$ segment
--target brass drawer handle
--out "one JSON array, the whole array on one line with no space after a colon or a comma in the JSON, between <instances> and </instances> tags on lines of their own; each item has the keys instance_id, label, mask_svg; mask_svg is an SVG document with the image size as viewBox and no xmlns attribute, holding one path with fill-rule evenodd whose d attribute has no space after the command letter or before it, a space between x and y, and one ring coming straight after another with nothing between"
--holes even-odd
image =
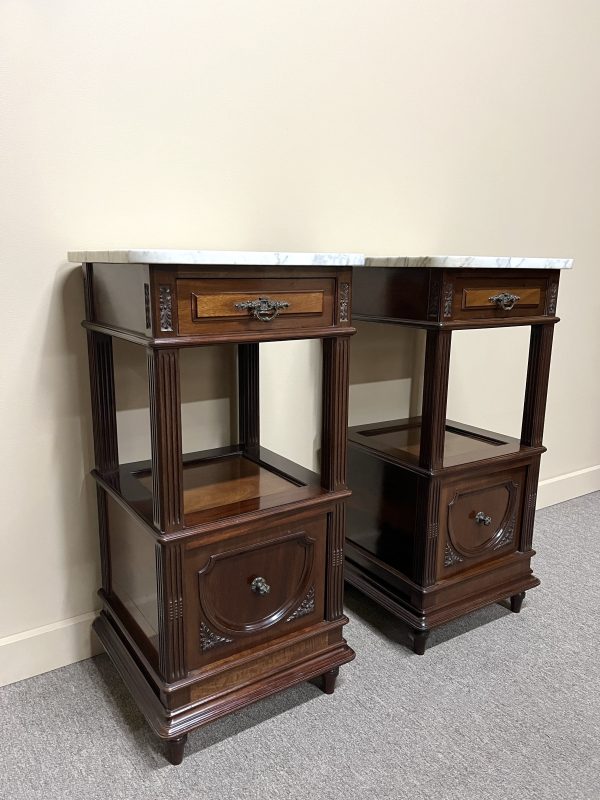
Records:
<instances>
[{"instance_id":1,"label":"brass drawer handle","mask_svg":"<svg viewBox=\"0 0 600 800\"><path fill-rule=\"evenodd\" d=\"M261 297L255 300L249 300L238 303L235 303L235 308L239 310L248 310L249 314L256 319L265 322L270 322L278 315L280 310L289 307L289 302L273 300L267 297Z\"/></svg>"},{"instance_id":2,"label":"brass drawer handle","mask_svg":"<svg viewBox=\"0 0 600 800\"><path fill-rule=\"evenodd\" d=\"M252 581L251 586L252 591L262 596L267 594L270 592L271 588L264 578L259 576Z\"/></svg>"},{"instance_id":3,"label":"brass drawer handle","mask_svg":"<svg viewBox=\"0 0 600 800\"><path fill-rule=\"evenodd\" d=\"M495 303L500 309L507 311L512 310L517 303L521 298L520 296L508 293L499 293L488 298L491 303Z\"/></svg>"},{"instance_id":4,"label":"brass drawer handle","mask_svg":"<svg viewBox=\"0 0 600 800\"><path fill-rule=\"evenodd\" d=\"M475 516L475 522L478 524L482 524L488 526L491 524L492 520L491 516L485 514L484 512L480 511Z\"/></svg>"}]
</instances>

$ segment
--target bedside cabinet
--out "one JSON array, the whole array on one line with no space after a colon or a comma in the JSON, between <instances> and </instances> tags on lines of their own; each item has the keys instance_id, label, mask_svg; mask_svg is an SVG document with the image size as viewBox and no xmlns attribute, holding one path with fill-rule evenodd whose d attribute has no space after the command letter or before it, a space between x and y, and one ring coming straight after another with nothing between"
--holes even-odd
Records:
<instances>
[{"instance_id":1,"label":"bedside cabinet","mask_svg":"<svg viewBox=\"0 0 600 800\"><path fill-rule=\"evenodd\" d=\"M412 629L414 651L423 655L430 630L466 613L509 597L513 612L519 612L526 591L540 584L530 568L534 519L542 441L553 331L555 323L560 269L572 266L570 260L427 257L417 258L366 259L366 266L354 271L353 319L415 327L427 330L421 416L355 426L349 429L349 485L353 493L348 511L345 579L398 617ZM518 439L446 419L451 340L453 331L519 325L532 326L521 435Z\"/></svg>"},{"instance_id":2,"label":"bedside cabinet","mask_svg":"<svg viewBox=\"0 0 600 800\"><path fill-rule=\"evenodd\" d=\"M355 332L350 323L351 266L363 260L351 255L228 253L197 251L71 252L69 260L83 263L91 386L102 575L102 611L94 624L95 631L149 724L166 741L169 761L180 764L188 731L294 684L321 676L324 692L332 693L339 667L355 657L341 633L347 621L342 608L346 483L346 453L349 337ZM321 472L316 474L260 446L259 344L301 338L323 340L323 410ZM200 452L182 453L179 350L217 343L237 343L239 392L237 440L228 447ZM112 337L124 338L144 348L147 356L152 458L147 462L119 463L112 348Z\"/></svg>"}]
</instances>

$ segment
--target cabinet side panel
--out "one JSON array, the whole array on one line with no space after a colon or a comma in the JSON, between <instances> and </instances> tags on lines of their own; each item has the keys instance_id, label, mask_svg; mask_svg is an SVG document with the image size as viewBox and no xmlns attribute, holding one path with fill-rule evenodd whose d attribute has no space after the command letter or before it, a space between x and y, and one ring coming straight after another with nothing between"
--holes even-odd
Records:
<instances>
[{"instance_id":1,"label":"cabinet side panel","mask_svg":"<svg viewBox=\"0 0 600 800\"><path fill-rule=\"evenodd\" d=\"M348 455L348 484L353 493L347 502L347 539L387 564L411 578L413 567L416 511L417 476L358 448L350 444Z\"/></svg>"},{"instance_id":2,"label":"cabinet side panel","mask_svg":"<svg viewBox=\"0 0 600 800\"><path fill-rule=\"evenodd\" d=\"M135 264L115 264L93 263L93 282L94 322L125 329L149 336L151 335L149 269L147 265Z\"/></svg>"},{"instance_id":3,"label":"cabinet side panel","mask_svg":"<svg viewBox=\"0 0 600 800\"><path fill-rule=\"evenodd\" d=\"M120 602L147 638L157 647L158 621L157 587L155 555L155 546L153 537L141 528L132 517L123 510L111 497L107 496L108 523L111 563L111 592ZM132 630L134 637L136 632Z\"/></svg>"}]
</instances>

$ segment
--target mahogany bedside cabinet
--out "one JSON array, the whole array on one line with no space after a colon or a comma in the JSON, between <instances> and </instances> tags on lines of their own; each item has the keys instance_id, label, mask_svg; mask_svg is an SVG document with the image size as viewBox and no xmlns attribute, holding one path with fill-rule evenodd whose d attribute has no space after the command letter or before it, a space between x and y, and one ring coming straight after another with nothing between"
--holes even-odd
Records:
<instances>
[{"instance_id":1,"label":"mahogany bedside cabinet","mask_svg":"<svg viewBox=\"0 0 600 800\"><path fill-rule=\"evenodd\" d=\"M343 637L343 550L345 523L349 337L355 332L349 316L353 265L363 263L362 257L353 255L141 250L69 253L69 260L83 263L91 388L102 577L102 611L93 624L96 633L152 729L168 743L168 759L180 764L188 731L295 684L321 676L324 691L332 694L339 667L355 657ZM321 339L323 356L323 411L320 475L260 447L259 343L293 339ZM217 343L236 343L238 360L238 436L231 446L200 452L182 453L179 350ZM112 337L121 337L144 348L147 356L152 459L136 463L119 462L112 347Z\"/></svg>"},{"instance_id":2,"label":"mahogany bedside cabinet","mask_svg":"<svg viewBox=\"0 0 600 800\"><path fill-rule=\"evenodd\" d=\"M352 495L348 509L345 579L394 614L412 630L414 652L423 655L430 629L481 607L510 597L512 611L519 612L526 591L540 584L530 568L534 519L547 390L560 270L573 264L567 259L443 257L366 258L366 267L354 270L353 319L425 328L426 338L421 416L356 426L349 429L348 480ZM529 358L520 440L446 419L451 340L453 331L510 326L531 326Z\"/></svg>"}]
</instances>

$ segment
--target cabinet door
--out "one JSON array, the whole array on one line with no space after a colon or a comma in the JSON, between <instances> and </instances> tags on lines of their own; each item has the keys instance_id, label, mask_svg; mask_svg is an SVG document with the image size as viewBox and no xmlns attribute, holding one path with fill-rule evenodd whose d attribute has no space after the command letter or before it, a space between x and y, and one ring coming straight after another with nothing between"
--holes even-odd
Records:
<instances>
[{"instance_id":1,"label":"cabinet door","mask_svg":"<svg viewBox=\"0 0 600 800\"><path fill-rule=\"evenodd\" d=\"M441 518L443 538L442 563L441 574L467 569L484 561L505 555L517 549L521 522L523 489L525 477L525 467L482 475L476 478L471 477L451 482L444 487L441 497Z\"/></svg>"},{"instance_id":2,"label":"cabinet door","mask_svg":"<svg viewBox=\"0 0 600 800\"><path fill-rule=\"evenodd\" d=\"M193 542L186 555L185 580L185 595L186 659L188 671L323 620L325 572L326 515L295 523L254 529L243 535L206 544L201 540Z\"/></svg>"}]
</instances>

